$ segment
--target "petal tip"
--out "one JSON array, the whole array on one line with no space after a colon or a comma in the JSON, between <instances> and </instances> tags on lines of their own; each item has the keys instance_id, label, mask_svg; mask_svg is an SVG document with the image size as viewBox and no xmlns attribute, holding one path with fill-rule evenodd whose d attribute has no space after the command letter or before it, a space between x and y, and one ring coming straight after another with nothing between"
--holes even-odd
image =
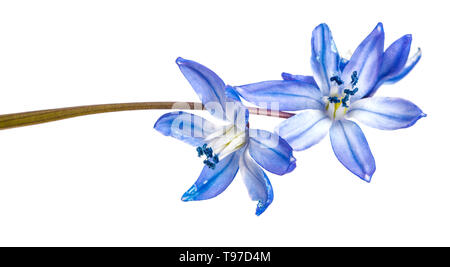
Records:
<instances>
[{"instance_id":1,"label":"petal tip","mask_svg":"<svg viewBox=\"0 0 450 267\"><path fill-rule=\"evenodd\" d=\"M187 202L195 200L193 198L193 197L185 193L182 197L181 199L183 202Z\"/></svg>"},{"instance_id":2,"label":"petal tip","mask_svg":"<svg viewBox=\"0 0 450 267\"><path fill-rule=\"evenodd\" d=\"M254 213L258 216L260 216L267 208L271 203L272 202L270 202L263 204L260 200L257 205L256 212Z\"/></svg>"},{"instance_id":3,"label":"petal tip","mask_svg":"<svg viewBox=\"0 0 450 267\"><path fill-rule=\"evenodd\" d=\"M316 29L321 28L326 28L324 29L328 28L328 25L325 23L320 23L317 27L316 25Z\"/></svg>"},{"instance_id":4,"label":"petal tip","mask_svg":"<svg viewBox=\"0 0 450 267\"><path fill-rule=\"evenodd\" d=\"M187 61L187 60L181 57L178 57L176 60L176 64L180 65Z\"/></svg>"},{"instance_id":5,"label":"petal tip","mask_svg":"<svg viewBox=\"0 0 450 267\"><path fill-rule=\"evenodd\" d=\"M373 174L369 175L370 174L365 174L365 175L362 179L368 183L370 183L372 179Z\"/></svg>"},{"instance_id":6,"label":"petal tip","mask_svg":"<svg viewBox=\"0 0 450 267\"><path fill-rule=\"evenodd\" d=\"M406 128L410 127L416 124L417 122L418 121L423 118L427 118L425 117L429 116L425 113L423 112L417 116L415 120L410 123L410 124L405 127Z\"/></svg>"},{"instance_id":7,"label":"petal tip","mask_svg":"<svg viewBox=\"0 0 450 267\"><path fill-rule=\"evenodd\" d=\"M375 28L377 31L382 32L384 31L384 27L382 22L378 22L378 23Z\"/></svg>"},{"instance_id":8,"label":"petal tip","mask_svg":"<svg viewBox=\"0 0 450 267\"><path fill-rule=\"evenodd\" d=\"M184 193L181 199L182 201L186 202L190 201L194 201L195 199L194 200L197 190L197 188L194 184L189 190Z\"/></svg>"},{"instance_id":9,"label":"petal tip","mask_svg":"<svg viewBox=\"0 0 450 267\"><path fill-rule=\"evenodd\" d=\"M286 174L292 172L296 167L296 161L297 161L295 157L293 155L290 159L290 162L288 167L285 173L283 174Z\"/></svg>"},{"instance_id":10,"label":"petal tip","mask_svg":"<svg viewBox=\"0 0 450 267\"><path fill-rule=\"evenodd\" d=\"M159 127L160 122L165 115L165 114L159 118L158 119L154 124L153 128L156 130L158 130L158 125Z\"/></svg>"},{"instance_id":11,"label":"petal tip","mask_svg":"<svg viewBox=\"0 0 450 267\"><path fill-rule=\"evenodd\" d=\"M292 74L284 72L282 72L281 75L282 79L285 80L291 80L292 76Z\"/></svg>"},{"instance_id":12,"label":"petal tip","mask_svg":"<svg viewBox=\"0 0 450 267\"><path fill-rule=\"evenodd\" d=\"M314 28L312 38L313 41L316 37L315 36L315 34L319 33L323 33L331 31L330 30L327 24L326 23L322 23L318 25Z\"/></svg>"},{"instance_id":13,"label":"petal tip","mask_svg":"<svg viewBox=\"0 0 450 267\"><path fill-rule=\"evenodd\" d=\"M175 112L171 112L164 114L158 118L153 127L156 130L165 135L167 135L169 134L168 130L169 130L166 126L165 128L164 122L168 116L169 117L175 115L180 115L184 112L180 111L173 111Z\"/></svg>"},{"instance_id":14,"label":"petal tip","mask_svg":"<svg viewBox=\"0 0 450 267\"><path fill-rule=\"evenodd\" d=\"M184 202L188 202L193 200L191 196L186 194L186 193L182 196L181 200Z\"/></svg>"}]
</instances>

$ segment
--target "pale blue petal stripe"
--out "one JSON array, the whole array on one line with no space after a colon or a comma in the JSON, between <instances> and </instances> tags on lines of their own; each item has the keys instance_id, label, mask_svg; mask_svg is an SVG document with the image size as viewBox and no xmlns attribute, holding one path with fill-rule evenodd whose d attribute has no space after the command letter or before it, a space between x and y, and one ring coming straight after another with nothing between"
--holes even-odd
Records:
<instances>
[{"instance_id":1,"label":"pale blue petal stripe","mask_svg":"<svg viewBox=\"0 0 450 267\"><path fill-rule=\"evenodd\" d=\"M371 97L369 98L361 99L352 104L349 109L347 115L371 127L384 130L393 130L410 127L416 123L421 118L425 117L426 115L422 110L413 103L405 99L390 97Z\"/></svg>"},{"instance_id":2,"label":"pale blue petal stripe","mask_svg":"<svg viewBox=\"0 0 450 267\"><path fill-rule=\"evenodd\" d=\"M299 151L304 150L318 143L327 135L332 122L327 115L321 110L306 110L282 122L277 128L278 134L290 144L293 149Z\"/></svg>"},{"instance_id":3,"label":"pale blue petal stripe","mask_svg":"<svg viewBox=\"0 0 450 267\"><path fill-rule=\"evenodd\" d=\"M323 94L323 95L328 96L330 92L330 84L331 86L330 78L340 74L339 66L340 62L340 57L333 39L331 32L329 28L326 24L321 24L313 30L311 42L312 55L311 56L311 66L313 71L313 75L315 80Z\"/></svg>"},{"instance_id":4,"label":"pale blue petal stripe","mask_svg":"<svg viewBox=\"0 0 450 267\"><path fill-rule=\"evenodd\" d=\"M292 171L296 166L296 160L293 155L293 151L287 142L276 134L263 130L258 130L250 129L249 134L250 135L249 142L249 153L258 164L268 171L280 175L282 175Z\"/></svg>"},{"instance_id":5,"label":"pale blue petal stripe","mask_svg":"<svg viewBox=\"0 0 450 267\"><path fill-rule=\"evenodd\" d=\"M356 71L358 75L358 82L356 86L359 90L352 98L352 102L367 95L376 84L378 80L378 76L383 58L382 56L384 51L384 32L382 24L380 22L371 33L361 43L355 51L351 58L344 69L341 77L345 84L350 84L351 82L352 73Z\"/></svg>"},{"instance_id":6,"label":"pale blue petal stripe","mask_svg":"<svg viewBox=\"0 0 450 267\"><path fill-rule=\"evenodd\" d=\"M238 93L246 100L258 106L271 109L277 109L287 111L309 109L323 109L324 105L321 93L314 84L291 80L290 81L280 80L274 81L267 81L235 87Z\"/></svg>"},{"instance_id":7,"label":"pale blue petal stripe","mask_svg":"<svg viewBox=\"0 0 450 267\"><path fill-rule=\"evenodd\" d=\"M225 105L226 100L225 93L225 85L221 78L211 70L204 66L194 61L184 59L179 57L176 61L181 71L199 97L201 101L211 113L220 119L224 119Z\"/></svg>"},{"instance_id":8,"label":"pale blue petal stripe","mask_svg":"<svg viewBox=\"0 0 450 267\"><path fill-rule=\"evenodd\" d=\"M273 201L273 189L271 184L266 174L250 156L247 151L240 157L240 168L243 179L248 191L249 195L251 199L258 202L256 210L256 216L262 214Z\"/></svg>"},{"instance_id":9,"label":"pale blue petal stripe","mask_svg":"<svg viewBox=\"0 0 450 267\"><path fill-rule=\"evenodd\" d=\"M407 34L397 40L390 45L386 50L383 55L383 59L379 75L379 79L386 79L394 76L398 74L403 68L407 62L412 40L412 36L409 34Z\"/></svg>"},{"instance_id":10,"label":"pale blue petal stripe","mask_svg":"<svg viewBox=\"0 0 450 267\"><path fill-rule=\"evenodd\" d=\"M206 136L212 133L218 129L214 124L203 118L199 116L181 111L164 114L158 119L154 126L155 129L164 135L173 137L194 146L199 146L203 145L203 141Z\"/></svg>"},{"instance_id":11,"label":"pale blue petal stripe","mask_svg":"<svg viewBox=\"0 0 450 267\"><path fill-rule=\"evenodd\" d=\"M346 168L366 182L370 182L373 174L376 168L374 157L373 157L366 139L360 127L354 122L346 120L340 120L334 122L330 130L330 138L333 150L338 159Z\"/></svg>"}]
</instances>

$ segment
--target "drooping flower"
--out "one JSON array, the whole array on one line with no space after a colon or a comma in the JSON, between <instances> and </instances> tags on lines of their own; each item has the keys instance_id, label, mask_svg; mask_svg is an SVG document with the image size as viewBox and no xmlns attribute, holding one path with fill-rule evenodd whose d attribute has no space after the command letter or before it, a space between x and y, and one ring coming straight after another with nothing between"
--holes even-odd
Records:
<instances>
[{"instance_id":1,"label":"drooping flower","mask_svg":"<svg viewBox=\"0 0 450 267\"><path fill-rule=\"evenodd\" d=\"M313 76L292 75L287 73L282 73L283 81L268 81L236 87L237 92L245 99L255 104L271 102L277 102L281 110L291 111L300 110L298 114L282 122L277 129L278 133L297 151L304 150L318 143L329 133L332 147L337 158L347 169L369 183L375 170L375 161L365 137L359 126L349 118L355 119L371 127L384 130L393 130L412 126L421 118L426 116L421 109L411 102L400 98L386 97L372 97L381 85L385 83L393 83L398 81L408 74L421 58L421 50L408 59L412 39L411 35L406 35L397 40L384 51L384 33L383 26L380 22L375 28L362 42L349 60L342 58L339 54L330 31L326 24L321 24L314 29L311 42L312 48L311 64L313 72Z\"/></svg>"},{"instance_id":2,"label":"drooping flower","mask_svg":"<svg viewBox=\"0 0 450 267\"><path fill-rule=\"evenodd\" d=\"M261 167L270 172L281 175L291 172L296 166L296 161L292 154L292 149L287 142L275 134L262 130L249 129L248 117L249 111L240 101L239 97L232 87L226 85L214 72L202 65L193 61L178 58L176 62L184 75L198 95L207 110L214 116L226 122L225 126L215 124L199 116L181 111L168 113L161 116L155 124L154 128L164 135L174 137L195 147L195 157L199 156L205 165L198 179L194 184L182 197L182 201L192 201L210 199L222 193L232 182L239 169L252 200L258 201L256 212L257 216L263 213L273 200L273 192L271 184L267 176Z\"/></svg>"}]
</instances>

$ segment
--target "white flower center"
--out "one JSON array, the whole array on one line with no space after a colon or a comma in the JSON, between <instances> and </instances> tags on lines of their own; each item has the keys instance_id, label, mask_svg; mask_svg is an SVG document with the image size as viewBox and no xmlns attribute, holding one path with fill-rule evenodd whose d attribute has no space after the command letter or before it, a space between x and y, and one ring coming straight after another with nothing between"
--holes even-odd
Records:
<instances>
[{"instance_id":1,"label":"white flower center","mask_svg":"<svg viewBox=\"0 0 450 267\"><path fill-rule=\"evenodd\" d=\"M205 156L206 158L203 162L205 165L213 169L218 162L227 156L241 148L247 143L248 137L248 131L246 127L239 127L233 124L230 124L211 134L205 138L203 146L196 148L199 157Z\"/></svg>"},{"instance_id":2,"label":"white flower center","mask_svg":"<svg viewBox=\"0 0 450 267\"><path fill-rule=\"evenodd\" d=\"M357 72L355 70L352 74L350 84L344 85L342 81L339 76L334 76L330 78L330 81L335 82L335 85L331 88L329 97L324 97L324 101L326 104L325 108L328 115L332 120L338 120L342 119L345 115L349 107L351 102L350 100L353 95L355 95L358 90L356 87L358 80ZM352 88L350 89L344 89L346 88Z\"/></svg>"}]
</instances>

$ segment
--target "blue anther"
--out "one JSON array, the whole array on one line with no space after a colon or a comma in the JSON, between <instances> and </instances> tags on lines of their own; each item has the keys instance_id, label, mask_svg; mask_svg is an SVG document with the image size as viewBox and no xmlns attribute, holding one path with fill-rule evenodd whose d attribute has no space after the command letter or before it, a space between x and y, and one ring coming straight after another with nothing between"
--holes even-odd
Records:
<instances>
[{"instance_id":1,"label":"blue anther","mask_svg":"<svg viewBox=\"0 0 450 267\"><path fill-rule=\"evenodd\" d=\"M356 88L353 90L345 89L344 92L344 94L352 95L356 95L355 94L358 90L358 88Z\"/></svg>"},{"instance_id":2,"label":"blue anther","mask_svg":"<svg viewBox=\"0 0 450 267\"><path fill-rule=\"evenodd\" d=\"M342 101L342 106L346 108L348 108L349 107L347 103L348 101L348 95L346 95Z\"/></svg>"},{"instance_id":3,"label":"blue anther","mask_svg":"<svg viewBox=\"0 0 450 267\"><path fill-rule=\"evenodd\" d=\"M206 158L203 162L205 165L212 169L214 169L217 162L218 164L219 160L219 159L217 155L214 155L213 157L213 150L212 148L207 146L207 144L203 144L201 147L197 147L196 149L198 153L199 158L200 157L205 154ZM210 161L211 158L213 162Z\"/></svg>"},{"instance_id":4,"label":"blue anther","mask_svg":"<svg viewBox=\"0 0 450 267\"><path fill-rule=\"evenodd\" d=\"M340 78L339 76L334 76L330 78L330 81L335 82L339 85L342 85L343 83L343 82Z\"/></svg>"},{"instance_id":5,"label":"blue anther","mask_svg":"<svg viewBox=\"0 0 450 267\"><path fill-rule=\"evenodd\" d=\"M358 88L356 88L353 90L345 89L344 92L344 94L349 95L355 95L356 93L357 91L358 93Z\"/></svg>"},{"instance_id":6,"label":"blue anther","mask_svg":"<svg viewBox=\"0 0 450 267\"><path fill-rule=\"evenodd\" d=\"M215 164L211 162L208 160L204 160L203 163L208 167L212 169L216 168L215 167Z\"/></svg>"},{"instance_id":7,"label":"blue anther","mask_svg":"<svg viewBox=\"0 0 450 267\"><path fill-rule=\"evenodd\" d=\"M196 150L198 153L198 157L201 157L203 155L203 151L202 147L197 147Z\"/></svg>"},{"instance_id":8,"label":"blue anther","mask_svg":"<svg viewBox=\"0 0 450 267\"><path fill-rule=\"evenodd\" d=\"M330 103L340 103L340 99L339 101L338 97L334 96L333 97L329 97L328 100Z\"/></svg>"},{"instance_id":9,"label":"blue anther","mask_svg":"<svg viewBox=\"0 0 450 267\"><path fill-rule=\"evenodd\" d=\"M351 83L354 87L357 83L358 81L357 71L354 71L352 74L351 79L352 79Z\"/></svg>"},{"instance_id":10,"label":"blue anther","mask_svg":"<svg viewBox=\"0 0 450 267\"><path fill-rule=\"evenodd\" d=\"M346 94L342 100L342 105L343 107L348 108L348 104L347 103L349 99L349 94Z\"/></svg>"},{"instance_id":11,"label":"blue anther","mask_svg":"<svg viewBox=\"0 0 450 267\"><path fill-rule=\"evenodd\" d=\"M206 166L210 167L211 162L207 160L204 160L203 162Z\"/></svg>"},{"instance_id":12,"label":"blue anther","mask_svg":"<svg viewBox=\"0 0 450 267\"><path fill-rule=\"evenodd\" d=\"M210 147L207 148L203 150L205 155L206 155L207 158L211 158L213 155L213 149Z\"/></svg>"}]
</instances>

